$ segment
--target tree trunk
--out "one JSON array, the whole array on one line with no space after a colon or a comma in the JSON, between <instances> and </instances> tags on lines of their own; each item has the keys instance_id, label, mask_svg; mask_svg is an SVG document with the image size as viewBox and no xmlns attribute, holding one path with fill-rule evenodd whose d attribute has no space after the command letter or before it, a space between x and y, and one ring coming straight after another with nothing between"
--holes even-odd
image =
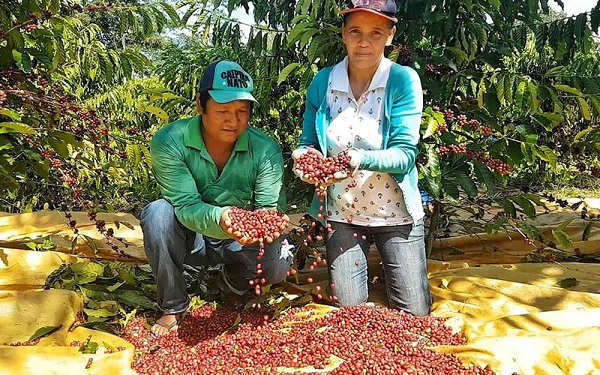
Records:
<instances>
[{"instance_id":1,"label":"tree trunk","mask_svg":"<svg viewBox=\"0 0 600 375\"><path fill-rule=\"evenodd\" d=\"M427 258L430 258L434 242L436 237L437 227L439 222L441 211L442 204L437 200L433 199L433 209L430 223L428 232L426 238L426 250Z\"/></svg>"}]
</instances>

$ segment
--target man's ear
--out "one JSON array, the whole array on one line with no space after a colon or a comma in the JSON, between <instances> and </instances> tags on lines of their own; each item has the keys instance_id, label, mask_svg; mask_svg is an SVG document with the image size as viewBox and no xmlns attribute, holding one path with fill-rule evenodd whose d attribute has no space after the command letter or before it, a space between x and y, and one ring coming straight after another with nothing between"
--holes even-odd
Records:
<instances>
[{"instance_id":1,"label":"man's ear","mask_svg":"<svg viewBox=\"0 0 600 375\"><path fill-rule=\"evenodd\" d=\"M197 93L196 96L196 104L198 113L201 115L203 114L203 111L200 100L200 93Z\"/></svg>"},{"instance_id":2,"label":"man's ear","mask_svg":"<svg viewBox=\"0 0 600 375\"><path fill-rule=\"evenodd\" d=\"M386 46L390 46L392 43L394 35L395 37L396 30L396 26L394 26L391 30L387 40L386 42Z\"/></svg>"}]
</instances>

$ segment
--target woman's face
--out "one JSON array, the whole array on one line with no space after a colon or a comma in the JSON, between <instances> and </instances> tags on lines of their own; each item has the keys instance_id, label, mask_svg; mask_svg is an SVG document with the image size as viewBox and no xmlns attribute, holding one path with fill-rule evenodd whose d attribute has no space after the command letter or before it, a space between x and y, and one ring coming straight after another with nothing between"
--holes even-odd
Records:
<instances>
[{"instance_id":1,"label":"woman's face","mask_svg":"<svg viewBox=\"0 0 600 375\"><path fill-rule=\"evenodd\" d=\"M396 30L395 26L390 27L390 22L380 16L367 12L358 11L353 13L348 16L345 23L342 28L342 38L347 50L350 65L359 68L370 68L378 66L380 61L383 56L385 46L391 44L391 42Z\"/></svg>"}]
</instances>

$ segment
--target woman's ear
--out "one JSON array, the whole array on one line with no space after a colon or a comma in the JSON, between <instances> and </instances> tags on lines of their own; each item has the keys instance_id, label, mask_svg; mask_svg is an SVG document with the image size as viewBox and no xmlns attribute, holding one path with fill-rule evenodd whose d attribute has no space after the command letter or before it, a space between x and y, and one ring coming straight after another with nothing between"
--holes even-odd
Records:
<instances>
[{"instance_id":1,"label":"woman's ear","mask_svg":"<svg viewBox=\"0 0 600 375\"><path fill-rule=\"evenodd\" d=\"M392 43L394 35L395 37L396 30L396 26L394 26L390 31L390 35L389 35L387 40L386 42L386 46L390 46Z\"/></svg>"}]
</instances>

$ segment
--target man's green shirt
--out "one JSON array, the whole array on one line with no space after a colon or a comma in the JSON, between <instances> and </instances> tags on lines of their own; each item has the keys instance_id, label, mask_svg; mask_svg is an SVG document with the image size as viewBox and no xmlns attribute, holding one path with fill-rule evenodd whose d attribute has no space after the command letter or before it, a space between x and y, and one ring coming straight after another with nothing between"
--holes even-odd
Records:
<instances>
[{"instance_id":1,"label":"man's green shirt","mask_svg":"<svg viewBox=\"0 0 600 375\"><path fill-rule=\"evenodd\" d=\"M150 149L154 175L164 198L174 206L176 216L182 224L191 230L215 238L230 238L220 227L220 218L226 207L235 206L249 210L264 208L283 210L285 205L285 199L282 187L283 181L283 159L280 148L273 140L256 128L248 127L238 139L233 149L231 156L220 175L211 157L206 149L201 132L201 116L179 120L167 125L156 133L152 140Z\"/></svg>"}]
</instances>

